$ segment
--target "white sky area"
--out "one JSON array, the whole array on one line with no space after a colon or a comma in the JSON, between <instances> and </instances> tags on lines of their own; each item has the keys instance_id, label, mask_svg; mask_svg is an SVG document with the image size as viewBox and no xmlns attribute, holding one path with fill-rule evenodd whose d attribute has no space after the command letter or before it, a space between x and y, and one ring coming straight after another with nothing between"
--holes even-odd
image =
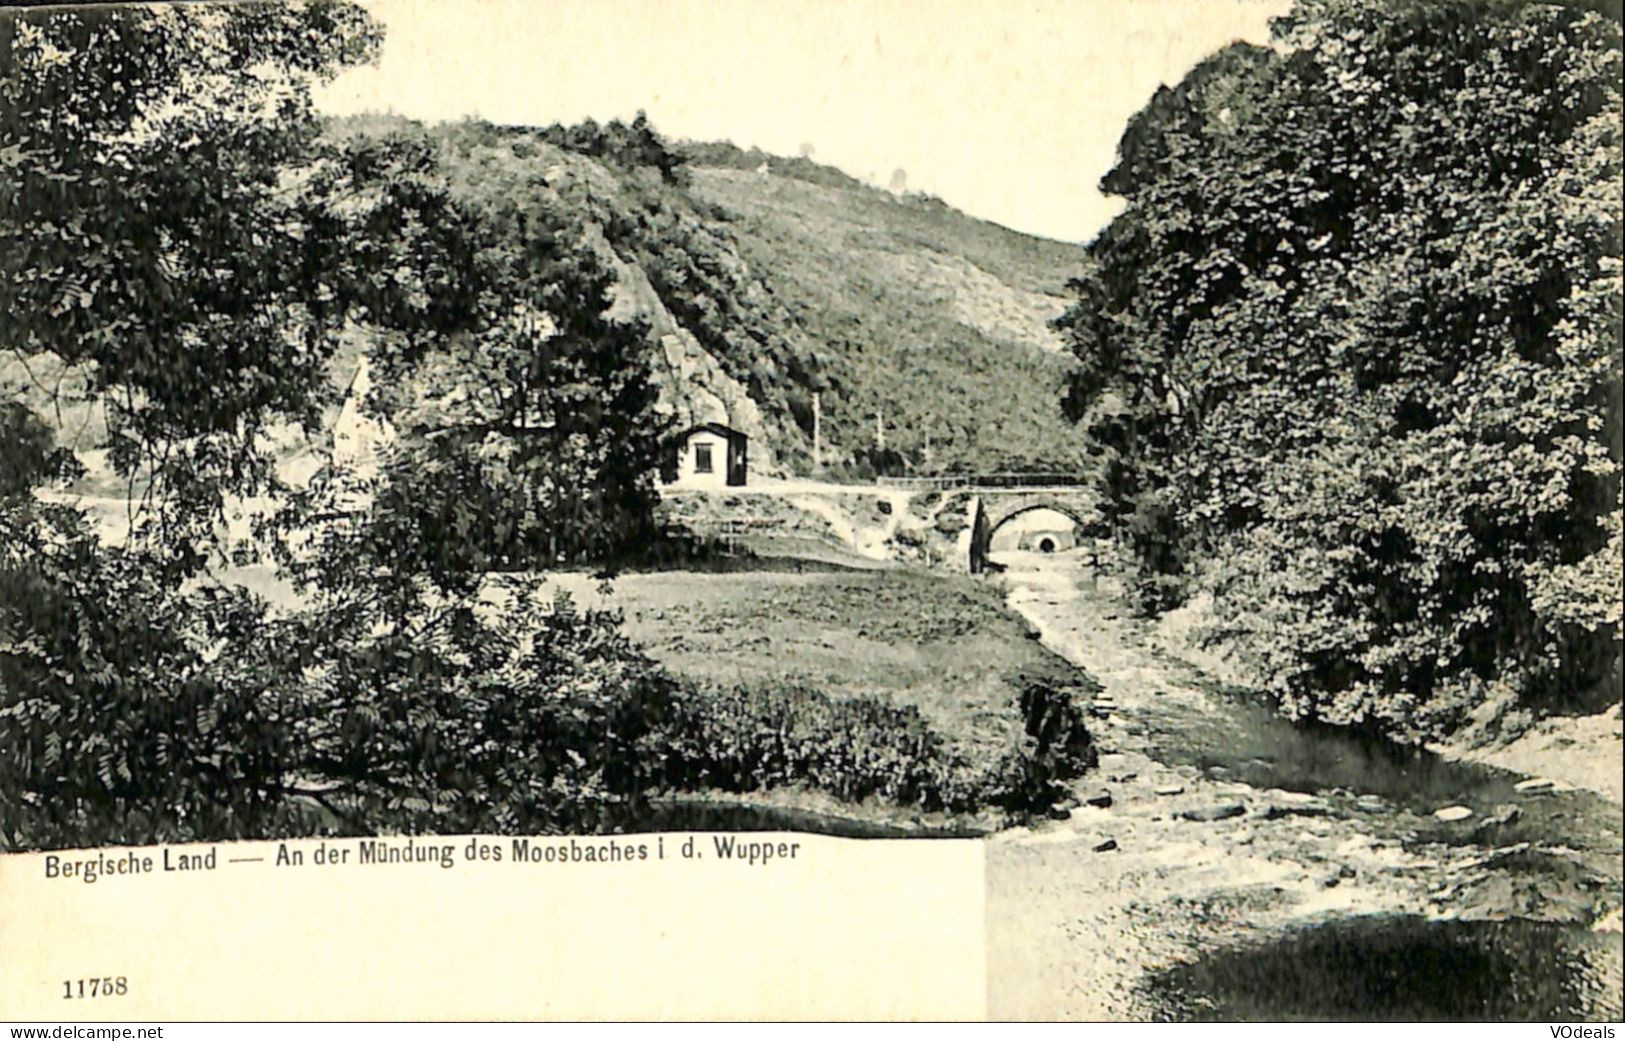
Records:
<instances>
[{"instance_id":1,"label":"white sky area","mask_svg":"<svg viewBox=\"0 0 1625 1041\"><path fill-rule=\"evenodd\" d=\"M1090 239L1120 207L1097 191L1124 125L1160 85L1176 83L1195 62L1235 39L1268 40L1268 19L1288 9L1285 0L698 0L375 0L367 6L387 29L379 63L347 72L318 91L318 103L328 112L389 111L427 121L477 116L499 123L538 125L633 118L639 108L670 139L719 140L792 157L810 144L813 158L884 187L900 168L910 190L930 192L968 213L1029 233L1076 242Z\"/></svg>"}]
</instances>

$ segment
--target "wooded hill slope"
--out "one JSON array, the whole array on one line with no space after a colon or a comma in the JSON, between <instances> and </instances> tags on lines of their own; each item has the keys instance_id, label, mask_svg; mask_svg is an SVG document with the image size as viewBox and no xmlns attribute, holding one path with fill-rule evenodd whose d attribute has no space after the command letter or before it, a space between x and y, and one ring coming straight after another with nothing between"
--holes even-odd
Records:
<instances>
[{"instance_id":1,"label":"wooded hill slope","mask_svg":"<svg viewBox=\"0 0 1625 1041\"><path fill-rule=\"evenodd\" d=\"M813 394L821 394L824 469L837 474L1076 467L1082 442L1056 405L1074 362L1048 324L1065 309L1064 285L1080 269L1082 247L1039 239L966 216L927 196L891 194L804 159L779 159L721 144L667 145L644 124L539 128L498 127L473 120L425 128L395 116L361 116L332 121L334 134L426 133L436 139L460 193L541 192L586 229L586 237L617 273L617 312L648 321L663 406L678 423L723 420L751 434L754 467L791 474L812 472Z\"/></svg>"}]
</instances>

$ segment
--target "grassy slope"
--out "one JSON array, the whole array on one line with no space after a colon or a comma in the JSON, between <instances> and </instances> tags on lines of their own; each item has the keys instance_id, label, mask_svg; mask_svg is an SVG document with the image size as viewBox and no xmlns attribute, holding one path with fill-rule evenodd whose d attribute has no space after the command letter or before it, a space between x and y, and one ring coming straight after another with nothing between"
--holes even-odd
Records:
<instances>
[{"instance_id":1,"label":"grassy slope","mask_svg":"<svg viewBox=\"0 0 1625 1041\"><path fill-rule=\"evenodd\" d=\"M825 437L848 451L872 445L877 411L885 414L886 445L926 468L1040 467L1076 463L1080 439L1059 414L1060 383L1071 362L1046 323L1064 308L1064 283L1077 270L1082 248L1026 236L959 213L933 200L903 197L830 178L818 184L792 176L721 166L692 166L692 193L728 213L740 254L819 345L832 386L824 395ZM929 465L922 457L927 442L933 451Z\"/></svg>"},{"instance_id":2,"label":"grassy slope","mask_svg":"<svg viewBox=\"0 0 1625 1041\"><path fill-rule=\"evenodd\" d=\"M997 590L971 579L893 571L857 573L671 572L621 575L606 602L582 582L558 577L587 603L602 603L623 609L629 634L678 675L710 684L801 684L840 698L872 693L898 704L915 705L942 734L981 761L1020 739L1021 717L1015 702L1022 687L1031 681L1092 686L1085 675L1027 638L1025 624L1005 609Z\"/></svg>"}]
</instances>

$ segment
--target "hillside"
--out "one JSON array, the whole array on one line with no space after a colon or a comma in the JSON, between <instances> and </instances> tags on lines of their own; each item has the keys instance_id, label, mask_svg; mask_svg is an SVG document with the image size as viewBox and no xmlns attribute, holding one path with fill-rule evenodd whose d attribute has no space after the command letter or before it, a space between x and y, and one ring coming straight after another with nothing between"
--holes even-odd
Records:
<instances>
[{"instance_id":1,"label":"hillside","mask_svg":"<svg viewBox=\"0 0 1625 1041\"><path fill-rule=\"evenodd\" d=\"M583 227L585 238L617 274L617 309L650 323L663 404L679 422L723 420L752 435L752 464L759 472L806 473L812 468L812 395L821 394L825 468L840 473L1075 466L1081 441L1059 413L1058 400L1071 361L1046 323L1063 310L1062 289L1081 263L1082 248L1038 239L968 217L927 196L895 196L808 161L778 159L720 144L668 146L643 124L539 128L497 127L471 120L424 129L397 117L367 116L334 121L335 134L428 133L439 141L459 192L541 191Z\"/></svg>"},{"instance_id":2,"label":"hillside","mask_svg":"<svg viewBox=\"0 0 1625 1041\"><path fill-rule=\"evenodd\" d=\"M981 469L1068 464L1076 459L1078 440L1058 414L1059 387L1072 361L1047 323L1064 309L1063 288L1078 266L1081 249L1024 235L964 215L929 197L893 195L864 185L803 178L806 161L767 160L766 169L720 165L692 165L692 194L725 212L745 262L773 286L804 334L825 347L824 435L851 452L872 446L876 414L884 415L886 445L918 469Z\"/></svg>"}]
</instances>

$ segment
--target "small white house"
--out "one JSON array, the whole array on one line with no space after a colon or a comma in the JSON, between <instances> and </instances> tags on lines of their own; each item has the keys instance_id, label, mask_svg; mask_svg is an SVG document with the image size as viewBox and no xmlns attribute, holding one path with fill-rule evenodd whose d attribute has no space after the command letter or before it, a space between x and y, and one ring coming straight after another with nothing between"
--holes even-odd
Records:
<instances>
[{"instance_id":1,"label":"small white house","mask_svg":"<svg viewBox=\"0 0 1625 1041\"><path fill-rule=\"evenodd\" d=\"M673 440L668 448L664 477L668 484L688 488L715 488L745 486L747 479L746 459L748 439L745 434L719 423L706 423L682 431Z\"/></svg>"}]
</instances>

